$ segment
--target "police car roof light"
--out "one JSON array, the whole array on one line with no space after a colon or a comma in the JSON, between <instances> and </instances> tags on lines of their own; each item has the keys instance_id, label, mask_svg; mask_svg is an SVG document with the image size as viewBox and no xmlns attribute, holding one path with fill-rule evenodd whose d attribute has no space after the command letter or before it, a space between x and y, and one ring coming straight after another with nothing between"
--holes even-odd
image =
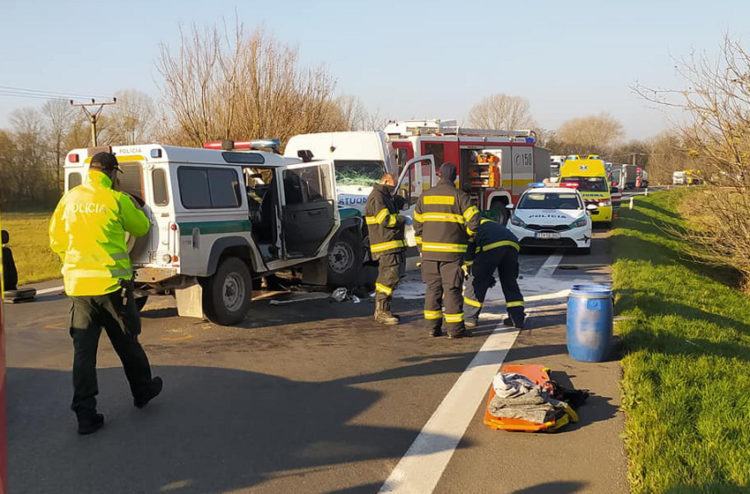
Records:
<instances>
[{"instance_id":1,"label":"police car roof light","mask_svg":"<svg viewBox=\"0 0 750 494\"><path fill-rule=\"evenodd\" d=\"M527 187L530 188L542 188L546 187L546 184L542 182L538 182L534 183L529 183Z\"/></svg>"}]
</instances>

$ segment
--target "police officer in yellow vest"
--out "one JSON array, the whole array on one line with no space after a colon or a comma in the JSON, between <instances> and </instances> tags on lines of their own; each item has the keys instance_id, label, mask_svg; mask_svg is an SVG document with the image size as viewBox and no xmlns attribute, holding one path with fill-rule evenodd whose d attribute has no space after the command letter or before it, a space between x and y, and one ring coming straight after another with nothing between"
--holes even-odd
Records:
<instances>
[{"instance_id":1,"label":"police officer in yellow vest","mask_svg":"<svg viewBox=\"0 0 750 494\"><path fill-rule=\"evenodd\" d=\"M449 337L456 338L471 336L471 332L465 329L464 323L462 301L463 272L461 266L463 258L466 254L469 237L473 236L480 223L480 214L478 208L472 204L469 194L456 188L454 184L457 174L456 165L447 161L440 168L440 183L422 194L415 208L414 219L415 238L422 257L422 276L426 286L424 318L432 336L442 336L441 324L444 316Z\"/></svg>"},{"instance_id":2,"label":"police officer in yellow vest","mask_svg":"<svg viewBox=\"0 0 750 494\"><path fill-rule=\"evenodd\" d=\"M372 191L367 200L365 210L365 217L368 229L371 254L373 259L378 261L378 275L376 282L375 312L374 317L376 322L387 325L393 325L398 324L399 318L391 313L392 294L399 280L399 269L403 259L405 246L404 241L404 225L407 220L400 214L393 195L393 189L395 185L394 177L390 174L384 174L379 184L375 184Z\"/></svg>"},{"instance_id":3,"label":"police officer in yellow vest","mask_svg":"<svg viewBox=\"0 0 750 494\"><path fill-rule=\"evenodd\" d=\"M127 194L112 189L117 183L118 163L114 154L100 151L91 158L88 175L84 183L70 190L60 201L51 219L49 228L50 246L62 259L65 291L72 301L71 324L70 331L74 347L73 377L74 393L71 409L77 414L79 434L91 434L103 425L104 417L96 412L96 396L98 392L96 373L96 357L99 337L103 326L122 363L137 408L141 408L161 392L162 378L152 377L149 361L137 338L140 331L140 317L133 296L125 296L124 285L132 285L133 272L126 242L126 232L136 237L145 235L151 227L148 218Z\"/></svg>"}]
</instances>

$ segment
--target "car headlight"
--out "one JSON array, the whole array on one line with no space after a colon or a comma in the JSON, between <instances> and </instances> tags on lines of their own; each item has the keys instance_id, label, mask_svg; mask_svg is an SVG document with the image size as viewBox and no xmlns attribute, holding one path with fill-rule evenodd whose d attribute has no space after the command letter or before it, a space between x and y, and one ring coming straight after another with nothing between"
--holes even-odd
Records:
<instances>
[{"instance_id":1,"label":"car headlight","mask_svg":"<svg viewBox=\"0 0 750 494\"><path fill-rule=\"evenodd\" d=\"M511 224L515 226L523 227L526 225L525 224L519 217L514 214L515 215L512 215L510 220Z\"/></svg>"},{"instance_id":2,"label":"car headlight","mask_svg":"<svg viewBox=\"0 0 750 494\"><path fill-rule=\"evenodd\" d=\"M603 207L610 206L611 206L611 200L604 200L599 202L599 206Z\"/></svg>"},{"instance_id":3,"label":"car headlight","mask_svg":"<svg viewBox=\"0 0 750 494\"><path fill-rule=\"evenodd\" d=\"M584 216L574 221L570 226L570 228L577 228L586 226L587 222L586 221L586 217Z\"/></svg>"}]
</instances>

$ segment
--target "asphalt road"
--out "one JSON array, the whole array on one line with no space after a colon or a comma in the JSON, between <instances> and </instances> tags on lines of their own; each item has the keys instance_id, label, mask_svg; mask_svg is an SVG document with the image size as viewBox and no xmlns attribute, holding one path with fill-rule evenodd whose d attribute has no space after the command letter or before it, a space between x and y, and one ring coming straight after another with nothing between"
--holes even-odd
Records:
<instances>
[{"instance_id":1,"label":"asphalt road","mask_svg":"<svg viewBox=\"0 0 750 494\"><path fill-rule=\"evenodd\" d=\"M550 251L521 256L522 287L530 314L528 331L497 327L503 311L498 288L492 291L481 323L474 339L429 338L420 326L422 286L412 271L396 293L395 308L404 318L402 325L386 328L372 323L373 302L339 302L307 295L254 302L250 316L241 327L220 327L204 321L178 318L170 297L153 298L144 309L142 340L155 372L166 381L163 394L142 410L134 408L122 370L106 336L101 341L99 356L99 410L106 416L105 428L91 436L77 436L74 416L70 410L72 347L67 333L69 302L60 295L45 295L33 303L6 305L7 371L10 493L224 493L229 492L360 493L391 492L486 493L530 493L627 492L625 458L620 438L624 423L619 408L619 362L585 363L572 360L565 351L565 291L573 282L609 279L608 231L598 231L590 255L558 256ZM491 377L504 363L537 363L551 367L558 381L593 391L588 403L579 410L581 422L554 434L510 433L488 429L482 422Z\"/></svg>"}]
</instances>

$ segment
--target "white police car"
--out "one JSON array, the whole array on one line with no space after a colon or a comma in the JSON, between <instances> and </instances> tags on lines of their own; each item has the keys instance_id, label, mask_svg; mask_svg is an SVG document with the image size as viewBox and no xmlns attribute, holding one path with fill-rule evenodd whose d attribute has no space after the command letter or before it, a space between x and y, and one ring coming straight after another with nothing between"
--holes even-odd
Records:
<instances>
[{"instance_id":1,"label":"white police car","mask_svg":"<svg viewBox=\"0 0 750 494\"><path fill-rule=\"evenodd\" d=\"M592 222L580 192L574 188L545 186L541 183L533 185L522 194L508 224L508 228L517 236L522 247L552 247L575 248L582 253L589 253L592 233ZM590 209L597 207L592 205Z\"/></svg>"}]
</instances>

